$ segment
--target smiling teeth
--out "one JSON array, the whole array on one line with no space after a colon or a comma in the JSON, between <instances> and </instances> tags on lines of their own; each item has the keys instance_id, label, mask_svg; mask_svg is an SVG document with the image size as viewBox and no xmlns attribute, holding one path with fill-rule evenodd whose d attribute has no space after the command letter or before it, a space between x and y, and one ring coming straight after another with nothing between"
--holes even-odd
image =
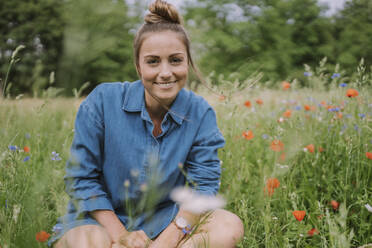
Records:
<instances>
[{"instance_id":1,"label":"smiling teeth","mask_svg":"<svg viewBox=\"0 0 372 248\"><path fill-rule=\"evenodd\" d=\"M170 86L172 84L176 83L176 81L172 81L174 82L164 83L156 83L156 84L166 87Z\"/></svg>"}]
</instances>

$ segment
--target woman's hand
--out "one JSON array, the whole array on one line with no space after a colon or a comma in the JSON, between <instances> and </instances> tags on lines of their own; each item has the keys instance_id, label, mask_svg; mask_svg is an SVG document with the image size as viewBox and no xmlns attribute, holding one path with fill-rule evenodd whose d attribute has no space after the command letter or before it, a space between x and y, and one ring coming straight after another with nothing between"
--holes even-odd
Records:
<instances>
[{"instance_id":1,"label":"woman's hand","mask_svg":"<svg viewBox=\"0 0 372 248\"><path fill-rule=\"evenodd\" d=\"M112 247L113 248L117 248L121 247L126 248L148 248L151 243L151 239L149 239L143 230L138 230L140 231L127 232L121 236L117 242L116 243L120 244L119 246L115 246L115 242Z\"/></svg>"},{"instance_id":2,"label":"woman's hand","mask_svg":"<svg viewBox=\"0 0 372 248\"><path fill-rule=\"evenodd\" d=\"M148 248L176 248L181 239L184 237L183 233L177 228L173 222L172 222L151 244Z\"/></svg>"}]
</instances>

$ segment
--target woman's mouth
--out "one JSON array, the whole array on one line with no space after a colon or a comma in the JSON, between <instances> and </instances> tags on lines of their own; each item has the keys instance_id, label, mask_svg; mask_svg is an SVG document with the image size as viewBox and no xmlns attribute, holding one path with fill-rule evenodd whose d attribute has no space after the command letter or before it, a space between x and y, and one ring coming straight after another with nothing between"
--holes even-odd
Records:
<instances>
[{"instance_id":1,"label":"woman's mouth","mask_svg":"<svg viewBox=\"0 0 372 248\"><path fill-rule=\"evenodd\" d=\"M173 85L177 83L177 79L176 81L162 82L154 82L154 84L158 85L160 88L165 89L171 88Z\"/></svg>"}]
</instances>

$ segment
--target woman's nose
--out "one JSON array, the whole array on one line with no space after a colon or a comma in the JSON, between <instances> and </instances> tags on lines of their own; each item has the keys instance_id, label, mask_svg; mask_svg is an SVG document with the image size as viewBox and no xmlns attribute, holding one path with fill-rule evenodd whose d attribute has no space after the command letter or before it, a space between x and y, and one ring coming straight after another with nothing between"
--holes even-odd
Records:
<instances>
[{"instance_id":1,"label":"woman's nose","mask_svg":"<svg viewBox=\"0 0 372 248\"><path fill-rule=\"evenodd\" d=\"M164 62L161 66L160 70L159 75L162 79L166 79L170 78L172 74L171 69L169 64L165 63Z\"/></svg>"}]
</instances>

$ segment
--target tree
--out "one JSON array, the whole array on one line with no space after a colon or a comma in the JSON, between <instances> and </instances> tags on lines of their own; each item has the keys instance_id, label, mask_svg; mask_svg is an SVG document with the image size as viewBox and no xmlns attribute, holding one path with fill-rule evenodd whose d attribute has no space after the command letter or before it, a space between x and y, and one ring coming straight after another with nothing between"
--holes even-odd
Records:
<instances>
[{"instance_id":1,"label":"tree","mask_svg":"<svg viewBox=\"0 0 372 248\"><path fill-rule=\"evenodd\" d=\"M335 46L337 50L337 61L344 67L354 71L356 66L361 59L364 58L367 66L372 66L372 49L371 45L372 37L372 2L369 0L354 0L346 2L345 8L344 8L336 19L337 37L337 42Z\"/></svg>"},{"instance_id":2,"label":"tree","mask_svg":"<svg viewBox=\"0 0 372 248\"><path fill-rule=\"evenodd\" d=\"M9 81L14 83L11 92L15 94L31 92L31 88L35 81L47 82L51 72L56 71L60 56L62 52L63 29L64 23L61 14L61 10L63 1L53 0L37 0L31 1L14 0L10 1L0 1L0 77L3 81L8 68L12 51L19 45L24 45L27 47L20 52L21 61L13 68L9 76Z\"/></svg>"},{"instance_id":3,"label":"tree","mask_svg":"<svg viewBox=\"0 0 372 248\"><path fill-rule=\"evenodd\" d=\"M78 88L84 83L88 81L92 84L88 91L100 82L115 81L133 80L137 77L132 56L133 28L134 24L127 14L128 9L125 1L101 0L71 0L66 2L65 11L66 27L64 31L64 52L58 72L57 76L58 84L62 87L66 89L67 93L71 94L71 89Z\"/></svg>"}]
</instances>

